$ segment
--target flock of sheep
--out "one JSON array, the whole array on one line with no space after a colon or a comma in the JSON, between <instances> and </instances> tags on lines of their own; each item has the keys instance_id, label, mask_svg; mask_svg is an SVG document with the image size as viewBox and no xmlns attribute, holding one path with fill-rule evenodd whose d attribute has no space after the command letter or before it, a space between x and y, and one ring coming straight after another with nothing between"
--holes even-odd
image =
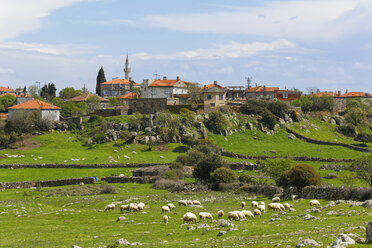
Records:
<instances>
[{"instance_id":1,"label":"flock of sheep","mask_svg":"<svg viewBox=\"0 0 372 248\"><path fill-rule=\"evenodd\" d=\"M246 202L242 201L241 204L241 209L243 210L230 211L227 214L227 218L230 220L241 221L246 220L250 218L254 218L257 216L261 217L261 215L265 213L266 209L266 204L263 202L251 201L251 207L253 208L253 212L249 210L244 210L246 206ZM274 197L271 202L267 206L267 210L277 211L295 211L292 205L288 203L281 204L279 197ZM125 211L142 211L146 205L142 203L132 203L125 205L121 205L120 208L121 214ZM197 223L197 217L193 212L188 212L183 215L183 223ZM201 206L201 202L197 200L179 200L178 202L179 206ZM199 212L199 221L203 222L207 220L213 221L213 215L208 212ZM170 203L160 208L163 214L170 212L177 207L172 203ZM107 205L104 209L104 211L113 210L117 206L113 203ZM310 206L320 207L320 204L318 200L310 200ZM225 214L223 210L218 210L217 215L220 220ZM163 217L163 222L168 225L169 218L166 214ZM295 199L292 197L292 201Z\"/></svg>"}]
</instances>

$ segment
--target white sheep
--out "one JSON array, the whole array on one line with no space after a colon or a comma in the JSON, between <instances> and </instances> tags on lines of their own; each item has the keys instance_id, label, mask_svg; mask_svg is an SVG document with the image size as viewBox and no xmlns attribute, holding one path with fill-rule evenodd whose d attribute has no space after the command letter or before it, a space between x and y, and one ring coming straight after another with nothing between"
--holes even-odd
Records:
<instances>
[{"instance_id":1,"label":"white sheep","mask_svg":"<svg viewBox=\"0 0 372 248\"><path fill-rule=\"evenodd\" d=\"M194 205L192 200L186 200L187 205L190 206Z\"/></svg>"},{"instance_id":2,"label":"white sheep","mask_svg":"<svg viewBox=\"0 0 372 248\"><path fill-rule=\"evenodd\" d=\"M258 207L257 208L262 212L260 213L265 213L266 208L265 205L258 205Z\"/></svg>"},{"instance_id":3,"label":"white sheep","mask_svg":"<svg viewBox=\"0 0 372 248\"><path fill-rule=\"evenodd\" d=\"M319 207L321 206L320 202L317 200L310 200L310 206L314 206Z\"/></svg>"},{"instance_id":4,"label":"white sheep","mask_svg":"<svg viewBox=\"0 0 372 248\"><path fill-rule=\"evenodd\" d=\"M122 221L126 219L124 216L120 216L120 218L119 216L116 222Z\"/></svg>"},{"instance_id":5,"label":"white sheep","mask_svg":"<svg viewBox=\"0 0 372 248\"><path fill-rule=\"evenodd\" d=\"M170 212L170 208L167 206L162 206L162 210L163 214L165 212Z\"/></svg>"},{"instance_id":6,"label":"white sheep","mask_svg":"<svg viewBox=\"0 0 372 248\"><path fill-rule=\"evenodd\" d=\"M243 212L241 211L233 211L236 212L238 215L240 220L246 220L246 218Z\"/></svg>"},{"instance_id":7,"label":"white sheep","mask_svg":"<svg viewBox=\"0 0 372 248\"><path fill-rule=\"evenodd\" d=\"M194 200L192 201L193 205L201 205L200 201L196 200Z\"/></svg>"},{"instance_id":8,"label":"white sheep","mask_svg":"<svg viewBox=\"0 0 372 248\"><path fill-rule=\"evenodd\" d=\"M279 204L277 203L272 203L268 204L268 210L274 210L272 211L279 210L280 212L281 209Z\"/></svg>"},{"instance_id":9,"label":"white sheep","mask_svg":"<svg viewBox=\"0 0 372 248\"><path fill-rule=\"evenodd\" d=\"M224 211L222 210L220 210L217 212L218 218L222 218L224 215Z\"/></svg>"},{"instance_id":10,"label":"white sheep","mask_svg":"<svg viewBox=\"0 0 372 248\"><path fill-rule=\"evenodd\" d=\"M106 206L104 209L104 211L110 210L114 210L115 208L115 204L112 203L107 205Z\"/></svg>"},{"instance_id":11,"label":"white sheep","mask_svg":"<svg viewBox=\"0 0 372 248\"><path fill-rule=\"evenodd\" d=\"M129 206L129 210L132 211L138 211L139 209L138 208L138 204L136 203L130 203Z\"/></svg>"},{"instance_id":12,"label":"white sheep","mask_svg":"<svg viewBox=\"0 0 372 248\"><path fill-rule=\"evenodd\" d=\"M168 223L169 217L166 215L164 215L163 218L164 224L167 225Z\"/></svg>"},{"instance_id":13,"label":"white sheep","mask_svg":"<svg viewBox=\"0 0 372 248\"><path fill-rule=\"evenodd\" d=\"M298 195L291 195L292 203L294 201L297 196Z\"/></svg>"},{"instance_id":14,"label":"white sheep","mask_svg":"<svg viewBox=\"0 0 372 248\"><path fill-rule=\"evenodd\" d=\"M261 211L259 209L255 209L254 212L255 217L256 216L260 216L261 218Z\"/></svg>"},{"instance_id":15,"label":"white sheep","mask_svg":"<svg viewBox=\"0 0 372 248\"><path fill-rule=\"evenodd\" d=\"M283 204L279 203L278 204L280 208L280 210L284 210L282 211L286 210L286 209Z\"/></svg>"},{"instance_id":16,"label":"white sheep","mask_svg":"<svg viewBox=\"0 0 372 248\"><path fill-rule=\"evenodd\" d=\"M139 211L140 209L140 211L144 209L145 205L145 204L141 202L142 203L138 203L137 206Z\"/></svg>"},{"instance_id":17,"label":"white sheep","mask_svg":"<svg viewBox=\"0 0 372 248\"><path fill-rule=\"evenodd\" d=\"M252 201L251 206L253 208L259 207L258 206L258 202L254 201Z\"/></svg>"},{"instance_id":18,"label":"white sheep","mask_svg":"<svg viewBox=\"0 0 372 248\"><path fill-rule=\"evenodd\" d=\"M272 203L276 203L280 202L280 198L279 197L275 197L272 199Z\"/></svg>"},{"instance_id":19,"label":"white sheep","mask_svg":"<svg viewBox=\"0 0 372 248\"><path fill-rule=\"evenodd\" d=\"M262 201L258 204L261 205L265 206L265 203Z\"/></svg>"},{"instance_id":20,"label":"white sheep","mask_svg":"<svg viewBox=\"0 0 372 248\"><path fill-rule=\"evenodd\" d=\"M175 205L171 203L169 203L168 206L170 209L175 209Z\"/></svg>"},{"instance_id":21,"label":"white sheep","mask_svg":"<svg viewBox=\"0 0 372 248\"><path fill-rule=\"evenodd\" d=\"M78 185L83 186L84 184L84 182L80 182L80 184Z\"/></svg>"},{"instance_id":22,"label":"white sheep","mask_svg":"<svg viewBox=\"0 0 372 248\"><path fill-rule=\"evenodd\" d=\"M246 206L246 202L242 201L241 204L241 208L244 208Z\"/></svg>"},{"instance_id":23,"label":"white sheep","mask_svg":"<svg viewBox=\"0 0 372 248\"><path fill-rule=\"evenodd\" d=\"M285 203L283 204L285 209L287 210L291 208L291 205L289 203Z\"/></svg>"},{"instance_id":24,"label":"white sheep","mask_svg":"<svg viewBox=\"0 0 372 248\"><path fill-rule=\"evenodd\" d=\"M186 200L180 200L178 201L179 205L179 206L184 205L184 206L188 206L188 204Z\"/></svg>"},{"instance_id":25,"label":"white sheep","mask_svg":"<svg viewBox=\"0 0 372 248\"><path fill-rule=\"evenodd\" d=\"M129 205L121 205L120 208L122 214L124 210L129 211Z\"/></svg>"},{"instance_id":26,"label":"white sheep","mask_svg":"<svg viewBox=\"0 0 372 248\"><path fill-rule=\"evenodd\" d=\"M242 211L246 218L250 218L248 217L254 218L254 214L250 211L248 210L244 210Z\"/></svg>"},{"instance_id":27,"label":"white sheep","mask_svg":"<svg viewBox=\"0 0 372 248\"><path fill-rule=\"evenodd\" d=\"M230 211L229 213L228 211L228 219L231 220L233 219L234 220L238 221L240 218L238 214L234 211Z\"/></svg>"},{"instance_id":28,"label":"white sheep","mask_svg":"<svg viewBox=\"0 0 372 248\"><path fill-rule=\"evenodd\" d=\"M197 219L196 215L190 212L186 212L188 213L184 214L183 219L184 223L188 223L192 222L191 223L195 222L196 224Z\"/></svg>"},{"instance_id":29,"label":"white sheep","mask_svg":"<svg viewBox=\"0 0 372 248\"><path fill-rule=\"evenodd\" d=\"M200 212L199 215L199 221L203 221L203 222L207 219L211 219L209 220L213 221L213 217L211 213L205 212Z\"/></svg>"}]
</instances>

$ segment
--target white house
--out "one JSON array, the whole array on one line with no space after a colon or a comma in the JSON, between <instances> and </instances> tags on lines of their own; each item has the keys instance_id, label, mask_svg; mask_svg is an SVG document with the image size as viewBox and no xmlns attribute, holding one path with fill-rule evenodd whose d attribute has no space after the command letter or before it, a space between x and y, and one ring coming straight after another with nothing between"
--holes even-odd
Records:
<instances>
[{"instance_id":1,"label":"white house","mask_svg":"<svg viewBox=\"0 0 372 248\"><path fill-rule=\"evenodd\" d=\"M20 115L27 115L34 111L40 111L41 118L42 120L59 121L60 119L60 108L56 106L50 104L39 100L30 100L14 106L8 108L8 119L11 120L15 118Z\"/></svg>"}]
</instances>

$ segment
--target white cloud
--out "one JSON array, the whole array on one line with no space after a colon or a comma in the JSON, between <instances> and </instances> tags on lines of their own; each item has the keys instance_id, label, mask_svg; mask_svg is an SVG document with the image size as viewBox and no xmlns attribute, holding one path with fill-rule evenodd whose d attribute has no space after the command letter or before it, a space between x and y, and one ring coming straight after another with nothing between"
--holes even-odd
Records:
<instances>
[{"instance_id":1,"label":"white cloud","mask_svg":"<svg viewBox=\"0 0 372 248\"><path fill-rule=\"evenodd\" d=\"M228 67L224 67L219 70L220 73L226 74L230 74L234 72L234 70L232 66L226 66Z\"/></svg>"},{"instance_id":2,"label":"white cloud","mask_svg":"<svg viewBox=\"0 0 372 248\"><path fill-rule=\"evenodd\" d=\"M220 12L210 13L183 13L164 15L154 15L145 17L142 21L144 25L186 32L250 35L281 38L304 41L331 41L336 40L346 35L354 34L356 32L370 32L372 29L367 23L371 23L372 17L370 14L372 10L372 1L368 0L310 0L288 1L273 1L263 6L257 7L244 8L240 10L228 10Z\"/></svg>"},{"instance_id":3,"label":"white cloud","mask_svg":"<svg viewBox=\"0 0 372 248\"><path fill-rule=\"evenodd\" d=\"M0 44L0 49L15 50L30 52L34 52L51 55L62 56L69 56L80 55L85 53L96 48L96 47L90 45L62 44L46 44L34 43L12 42L5 42Z\"/></svg>"},{"instance_id":4,"label":"white cloud","mask_svg":"<svg viewBox=\"0 0 372 248\"><path fill-rule=\"evenodd\" d=\"M12 69L8 68L6 68L0 67L0 74L13 74L14 72Z\"/></svg>"},{"instance_id":5,"label":"white cloud","mask_svg":"<svg viewBox=\"0 0 372 248\"><path fill-rule=\"evenodd\" d=\"M215 48L207 48L173 53L169 54L165 54L153 55L145 53L138 53L133 56L132 55L133 59L144 60L203 60L220 59L237 58L248 57L256 54L262 52L276 51L283 50L288 50L296 48L295 44L287 40L276 40L269 43L262 42L244 43L232 42L228 44L220 45Z\"/></svg>"},{"instance_id":6,"label":"white cloud","mask_svg":"<svg viewBox=\"0 0 372 248\"><path fill-rule=\"evenodd\" d=\"M362 70L372 70L372 64L366 64L358 62L356 62L355 65L356 68Z\"/></svg>"},{"instance_id":7,"label":"white cloud","mask_svg":"<svg viewBox=\"0 0 372 248\"><path fill-rule=\"evenodd\" d=\"M43 18L47 17L55 10L59 8L68 6L70 5L88 0L0 0L0 41L2 41L19 36L21 34L35 30L41 27Z\"/></svg>"}]
</instances>

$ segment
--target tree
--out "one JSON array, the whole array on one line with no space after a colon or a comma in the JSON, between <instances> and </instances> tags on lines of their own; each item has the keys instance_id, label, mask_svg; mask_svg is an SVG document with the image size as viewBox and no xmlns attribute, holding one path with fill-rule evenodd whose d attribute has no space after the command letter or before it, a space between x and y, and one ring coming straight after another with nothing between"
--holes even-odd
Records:
<instances>
[{"instance_id":1,"label":"tree","mask_svg":"<svg viewBox=\"0 0 372 248\"><path fill-rule=\"evenodd\" d=\"M211 183L215 185L216 189L217 188L220 183L233 183L237 181L238 179L238 177L234 171L229 168L225 167L220 167L213 171L210 175L210 179Z\"/></svg>"},{"instance_id":2,"label":"tree","mask_svg":"<svg viewBox=\"0 0 372 248\"><path fill-rule=\"evenodd\" d=\"M0 97L0 102L2 106L6 109L11 106L13 106L16 102L16 97L12 95L7 95Z\"/></svg>"},{"instance_id":3,"label":"tree","mask_svg":"<svg viewBox=\"0 0 372 248\"><path fill-rule=\"evenodd\" d=\"M360 131L367 127L368 127L368 123L367 114L363 109L359 108L351 108L345 115L345 123L359 129Z\"/></svg>"},{"instance_id":4,"label":"tree","mask_svg":"<svg viewBox=\"0 0 372 248\"><path fill-rule=\"evenodd\" d=\"M287 115L288 113L289 112L287 103L280 101L273 101L268 104L268 109L276 116L280 118L284 118L286 113Z\"/></svg>"},{"instance_id":5,"label":"tree","mask_svg":"<svg viewBox=\"0 0 372 248\"><path fill-rule=\"evenodd\" d=\"M303 112L310 112L312 110L313 102L308 96L303 96L300 98L301 102L301 108Z\"/></svg>"},{"instance_id":6,"label":"tree","mask_svg":"<svg viewBox=\"0 0 372 248\"><path fill-rule=\"evenodd\" d=\"M267 110L265 110L262 114L262 118L261 120L263 124L264 122L264 125L271 129L274 129L274 126L278 123L275 116L271 111Z\"/></svg>"},{"instance_id":7,"label":"tree","mask_svg":"<svg viewBox=\"0 0 372 248\"><path fill-rule=\"evenodd\" d=\"M32 85L28 87L28 92L32 97L36 97L39 96L39 90L37 85Z\"/></svg>"},{"instance_id":8,"label":"tree","mask_svg":"<svg viewBox=\"0 0 372 248\"><path fill-rule=\"evenodd\" d=\"M188 100L190 104L201 104L203 101L203 89L201 88L199 84L188 84L187 86L187 90L190 95L190 96L189 100Z\"/></svg>"},{"instance_id":9,"label":"tree","mask_svg":"<svg viewBox=\"0 0 372 248\"><path fill-rule=\"evenodd\" d=\"M212 172L226 164L225 160L223 160L221 156L217 154L211 154L206 156L200 161L198 163L195 167L193 173L194 177L198 179L203 181L207 181L210 179L211 173Z\"/></svg>"},{"instance_id":10,"label":"tree","mask_svg":"<svg viewBox=\"0 0 372 248\"><path fill-rule=\"evenodd\" d=\"M223 131L228 129L231 125L231 124L225 115L223 114L219 111L216 111L209 114L209 118L207 119L205 119L205 126L211 131L217 134L223 134Z\"/></svg>"},{"instance_id":11,"label":"tree","mask_svg":"<svg viewBox=\"0 0 372 248\"><path fill-rule=\"evenodd\" d=\"M101 83L107 82L106 81L105 74L102 66L99 71L97 76L96 93L99 96L101 96Z\"/></svg>"},{"instance_id":12,"label":"tree","mask_svg":"<svg viewBox=\"0 0 372 248\"><path fill-rule=\"evenodd\" d=\"M372 155L369 155L364 157L356 159L352 164L351 167L352 170L357 172L358 176L372 187Z\"/></svg>"},{"instance_id":13,"label":"tree","mask_svg":"<svg viewBox=\"0 0 372 248\"><path fill-rule=\"evenodd\" d=\"M372 134L369 134L367 133L362 132L358 134L354 139L356 141L362 142L364 145L369 142L372 142Z\"/></svg>"},{"instance_id":14,"label":"tree","mask_svg":"<svg viewBox=\"0 0 372 248\"><path fill-rule=\"evenodd\" d=\"M110 106L115 107L113 106L118 106L118 99L115 97L111 97L110 99L109 97L109 102Z\"/></svg>"},{"instance_id":15,"label":"tree","mask_svg":"<svg viewBox=\"0 0 372 248\"><path fill-rule=\"evenodd\" d=\"M82 91L80 90L76 90L72 87L65 87L67 88L63 88L59 93L59 97L66 100L66 99L70 99L80 95L82 94Z\"/></svg>"},{"instance_id":16,"label":"tree","mask_svg":"<svg viewBox=\"0 0 372 248\"><path fill-rule=\"evenodd\" d=\"M86 101L88 105L90 110L93 110L98 108L100 103L100 98L97 96L94 95L89 97L86 100Z\"/></svg>"},{"instance_id":17,"label":"tree","mask_svg":"<svg viewBox=\"0 0 372 248\"><path fill-rule=\"evenodd\" d=\"M48 85L44 85L41 90L40 95L42 97L50 101L55 97L56 97L56 92L57 90L54 84L55 83L49 83Z\"/></svg>"},{"instance_id":18,"label":"tree","mask_svg":"<svg viewBox=\"0 0 372 248\"><path fill-rule=\"evenodd\" d=\"M263 161L263 165L262 172L266 175L270 177L274 180L277 181L284 172L290 170L293 164L293 161L289 159L267 159Z\"/></svg>"},{"instance_id":19,"label":"tree","mask_svg":"<svg viewBox=\"0 0 372 248\"><path fill-rule=\"evenodd\" d=\"M312 185L319 185L321 182L321 177L311 165L303 164L297 164L288 171L284 172L281 177L277 180L277 184L280 186L285 187L296 187L301 188Z\"/></svg>"}]
</instances>

